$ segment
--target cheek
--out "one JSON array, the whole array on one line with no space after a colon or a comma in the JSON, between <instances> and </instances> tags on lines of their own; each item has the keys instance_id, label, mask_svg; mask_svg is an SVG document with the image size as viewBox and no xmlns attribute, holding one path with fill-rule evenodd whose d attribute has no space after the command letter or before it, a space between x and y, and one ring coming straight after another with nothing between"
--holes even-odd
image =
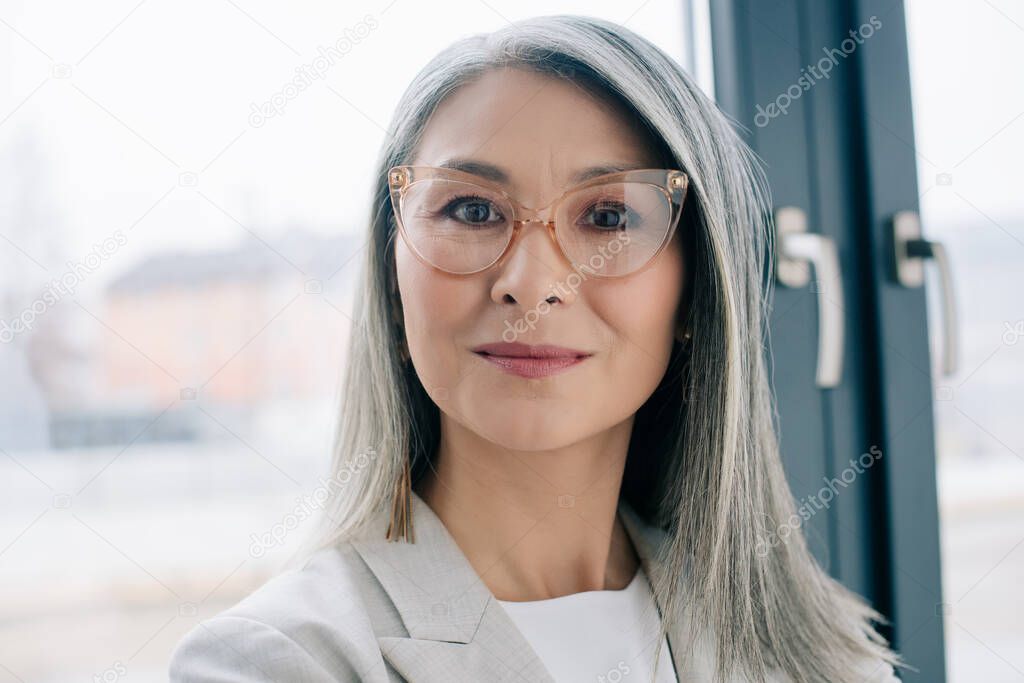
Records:
<instances>
[{"instance_id":1,"label":"cheek","mask_svg":"<svg viewBox=\"0 0 1024 683\"><path fill-rule=\"evenodd\" d=\"M664 370L670 355L677 322L677 313L681 300L685 273L682 252L674 240L648 269L622 281L603 282L592 291L591 304L613 332L617 341L615 354L627 360L629 364L638 368L649 364L656 373Z\"/></svg>"},{"instance_id":2,"label":"cheek","mask_svg":"<svg viewBox=\"0 0 1024 683\"><path fill-rule=\"evenodd\" d=\"M423 264L400 239L395 248L396 267L399 290L402 302L405 333L414 366L428 392L434 387L452 386L452 379L459 376L461 363L467 362L459 353L459 344L477 314L476 296L467 282L445 274Z\"/></svg>"}]
</instances>

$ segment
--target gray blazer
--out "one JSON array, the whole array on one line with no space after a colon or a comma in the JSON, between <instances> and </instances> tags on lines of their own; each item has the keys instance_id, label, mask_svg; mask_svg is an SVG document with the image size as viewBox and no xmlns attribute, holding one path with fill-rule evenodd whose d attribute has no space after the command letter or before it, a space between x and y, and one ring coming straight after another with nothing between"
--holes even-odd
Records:
<instances>
[{"instance_id":1,"label":"gray blazer","mask_svg":"<svg viewBox=\"0 0 1024 683\"><path fill-rule=\"evenodd\" d=\"M169 670L172 682L232 683L275 682L303 683L352 682L476 683L485 682L555 683L534 651L480 578L435 512L414 492L412 504L416 543L384 541L388 514L380 514L364 537L316 552L303 566L276 576L233 607L196 625L186 634L172 654ZM707 639L698 639L693 655L684 658L685 621L677 620L667 637L679 683L710 682L714 652ZM659 570L655 553L668 534L646 522L622 499L618 509L644 569L652 579ZM866 661L862 671L865 683L899 683L888 663ZM771 679L775 683L787 680L780 675Z\"/></svg>"}]
</instances>

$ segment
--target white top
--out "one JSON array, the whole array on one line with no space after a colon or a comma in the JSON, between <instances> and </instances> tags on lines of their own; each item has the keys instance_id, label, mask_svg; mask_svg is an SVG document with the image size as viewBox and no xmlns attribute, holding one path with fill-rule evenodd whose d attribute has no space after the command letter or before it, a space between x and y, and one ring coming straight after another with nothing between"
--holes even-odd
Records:
<instances>
[{"instance_id":1,"label":"white top","mask_svg":"<svg viewBox=\"0 0 1024 683\"><path fill-rule=\"evenodd\" d=\"M660 626L658 613L647 577L640 566L627 588L619 590L592 590L549 599L532 601L497 601L524 635L557 683L617 683L626 680L636 683L649 683L654 665L654 655ZM655 683L677 683L667 640L663 637Z\"/></svg>"}]
</instances>

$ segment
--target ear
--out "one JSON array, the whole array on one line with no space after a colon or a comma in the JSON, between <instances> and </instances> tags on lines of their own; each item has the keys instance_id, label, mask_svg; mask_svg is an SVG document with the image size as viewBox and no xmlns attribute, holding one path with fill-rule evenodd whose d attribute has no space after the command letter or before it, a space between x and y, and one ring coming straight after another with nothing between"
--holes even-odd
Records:
<instances>
[{"instance_id":1,"label":"ear","mask_svg":"<svg viewBox=\"0 0 1024 683\"><path fill-rule=\"evenodd\" d=\"M675 335L675 339L680 343L685 343L689 341L688 336L688 331L685 324L684 319L681 319L676 327Z\"/></svg>"},{"instance_id":2,"label":"ear","mask_svg":"<svg viewBox=\"0 0 1024 683\"><path fill-rule=\"evenodd\" d=\"M684 297L680 302L676 313L675 334L675 339L682 344L688 341L685 336L688 332L689 312L688 300Z\"/></svg>"}]
</instances>

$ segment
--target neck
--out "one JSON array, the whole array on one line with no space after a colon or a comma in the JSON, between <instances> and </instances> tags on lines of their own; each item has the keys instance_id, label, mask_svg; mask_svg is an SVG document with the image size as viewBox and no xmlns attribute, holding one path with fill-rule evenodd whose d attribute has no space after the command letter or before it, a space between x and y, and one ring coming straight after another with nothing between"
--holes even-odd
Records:
<instances>
[{"instance_id":1,"label":"neck","mask_svg":"<svg viewBox=\"0 0 1024 683\"><path fill-rule=\"evenodd\" d=\"M540 600L591 590L618 590L627 586L637 571L639 560L616 513L632 425L631 420L586 440L563 448L540 451L510 450L483 439L442 415L442 435L434 469L416 483L416 493L437 514L491 593L499 600L516 601Z\"/></svg>"}]
</instances>

